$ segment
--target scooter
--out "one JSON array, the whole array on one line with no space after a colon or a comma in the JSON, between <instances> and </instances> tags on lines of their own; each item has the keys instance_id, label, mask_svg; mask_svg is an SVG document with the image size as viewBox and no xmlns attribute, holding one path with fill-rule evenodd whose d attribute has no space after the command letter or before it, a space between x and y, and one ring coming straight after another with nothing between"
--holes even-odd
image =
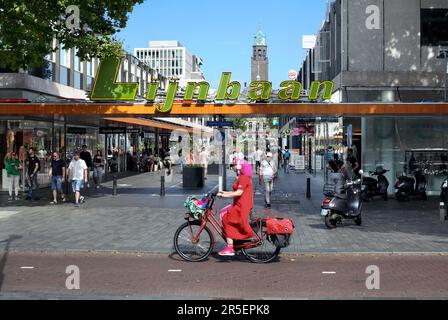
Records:
<instances>
[{"instance_id":1,"label":"scooter","mask_svg":"<svg viewBox=\"0 0 448 320\"><path fill-rule=\"evenodd\" d=\"M448 204L448 179L447 179L442 183L441 190L441 202L444 202L447 206Z\"/></svg>"},{"instance_id":2,"label":"scooter","mask_svg":"<svg viewBox=\"0 0 448 320\"><path fill-rule=\"evenodd\" d=\"M404 176L400 176L397 180L395 184L395 191L396 199L401 202L406 200L409 201L411 197L418 196L422 197L423 200L427 200L427 196L426 191L427 181L424 175L422 170L414 170L415 178Z\"/></svg>"},{"instance_id":3,"label":"scooter","mask_svg":"<svg viewBox=\"0 0 448 320\"><path fill-rule=\"evenodd\" d=\"M389 182L384 174L390 171L386 170L381 167L377 167L375 171L369 171L370 176L377 176L377 179L370 177L363 177L363 188L362 192L363 196L363 200L366 201L372 200L376 196L382 196L383 200L388 201L388 192Z\"/></svg>"},{"instance_id":4,"label":"scooter","mask_svg":"<svg viewBox=\"0 0 448 320\"><path fill-rule=\"evenodd\" d=\"M361 188L362 182L361 178L356 180L347 182L344 186L342 194L334 193L331 197L328 193L326 198L324 199L322 205L321 216L323 216L326 227L330 229L336 228L338 224L342 223L344 219L354 220L355 224L359 226L362 224L362 197Z\"/></svg>"}]
</instances>

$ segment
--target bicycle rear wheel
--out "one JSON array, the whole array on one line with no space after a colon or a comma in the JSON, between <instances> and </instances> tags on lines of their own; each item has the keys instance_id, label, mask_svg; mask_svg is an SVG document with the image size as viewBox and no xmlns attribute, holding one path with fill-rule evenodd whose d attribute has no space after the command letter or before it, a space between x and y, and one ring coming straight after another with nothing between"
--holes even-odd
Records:
<instances>
[{"instance_id":1,"label":"bicycle rear wheel","mask_svg":"<svg viewBox=\"0 0 448 320\"><path fill-rule=\"evenodd\" d=\"M242 248L241 250L245 257L252 262L257 263L268 263L274 260L279 255L281 248L275 246L268 238L269 236L266 231L266 225L265 221L261 220L262 221L252 221L251 224L252 228L257 235L261 238L262 242L259 246L252 248Z\"/></svg>"},{"instance_id":2,"label":"bicycle rear wheel","mask_svg":"<svg viewBox=\"0 0 448 320\"><path fill-rule=\"evenodd\" d=\"M174 237L174 248L181 258L190 262L199 262L205 260L210 254L214 246L214 238L210 229L206 225L199 236L198 233L201 227L201 221L191 221L183 224L176 230ZM197 236L197 241L192 241Z\"/></svg>"}]
</instances>

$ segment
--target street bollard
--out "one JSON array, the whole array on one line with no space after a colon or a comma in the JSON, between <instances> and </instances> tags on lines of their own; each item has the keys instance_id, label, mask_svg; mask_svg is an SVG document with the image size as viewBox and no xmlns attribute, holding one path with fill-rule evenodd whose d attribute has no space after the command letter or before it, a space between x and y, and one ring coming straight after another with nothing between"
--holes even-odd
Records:
<instances>
[{"instance_id":1,"label":"street bollard","mask_svg":"<svg viewBox=\"0 0 448 320\"><path fill-rule=\"evenodd\" d=\"M447 220L447 209L445 203L446 202L440 202L440 221L444 222L445 221Z\"/></svg>"},{"instance_id":2,"label":"street bollard","mask_svg":"<svg viewBox=\"0 0 448 320\"><path fill-rule=\"evenodd\" d=\"M307 198L311 198L311 192L310 187L311 179L309 178L307 178L307 183L306 196Z\"/></svg>"},{"instance_id":3,"label":"street bollard","mask_svg":"<svg viewBox=\"0 0 448 320\"><path fill-rule=\"evenodd\" d=\"M113 195L114 197L117 196L117 176L115 173L113 176Z\"/></svg>"},{"instance_id":4,"label":"street bollard","mask_svg":"<svg viewBox=\"0 0 448 320\"><path fill-rule=\"evenodd\" d=\"M160 196L165 196L165 176L162 175L161 178Z\"/></svg>"}]
</instances>

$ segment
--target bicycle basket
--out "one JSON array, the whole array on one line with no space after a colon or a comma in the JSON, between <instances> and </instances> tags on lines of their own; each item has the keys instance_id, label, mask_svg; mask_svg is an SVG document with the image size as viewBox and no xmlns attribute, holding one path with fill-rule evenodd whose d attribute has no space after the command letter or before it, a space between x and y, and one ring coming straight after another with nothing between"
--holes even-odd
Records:
<instances>
[{"instance_id":1,"label":"bicycle basket","mask_svg":"<svg viewBox=\"0 0 448 320\"><path fill-rule=\"evenodd\" d=\"M185 201L184 205L188 210L191 217L198 220L205 216L208 203L207 199L199 199L195 197L190 197Z\"/></svg>"}]
</instances>

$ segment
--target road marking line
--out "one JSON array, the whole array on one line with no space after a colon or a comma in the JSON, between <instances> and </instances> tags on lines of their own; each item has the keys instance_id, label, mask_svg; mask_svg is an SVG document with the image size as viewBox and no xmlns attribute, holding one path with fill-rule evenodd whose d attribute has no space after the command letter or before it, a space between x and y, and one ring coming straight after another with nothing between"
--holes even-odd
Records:
<instances>
[{"instance_id":1,"label":"road marking line","mask_svg":"<svg viewBox=\"0 0 448 320\"><path fill-rule=\"evenodd\" d=\"M182 181L178 183L167 188L168 189L174 188L175 187L183 183L182 182Z\"/></svg>"},{"instance_id":2,"label":"road marking line","mask_svg":"<svg viewBox=\"0 0 448 320\"><path fill-rule=\"evenodd\" d=\"M34 267L32 266L23 266L19 268L23 269L34 269Z\"/></svg>"},{"instance_id":3,"label":"road marking line","mask_svg":"<svg viewBox=\"0 0 448 320\"><path fill-rule=\"evenodd\" d=\"M168 272L182 272L182 270L180 269L169 269Z\"/></svg>"},{"instance_id":4,"label":"road marking line","mask_svg":"<svg viewBox=\"0 0 448 320\"><path fill-rule=\"evenodd\" d=\"M5 219L10 217L16 214L22 212L20 211L0 211L0 219Z\"/></svg>"},{"instance_id":5,"label":"road marking line","mask_svg":"<svg viewBox=\"0 0 448 320\"><path fill-rule=\"evenodd\" d=\"M334 271L326 271L322 272L322 274L336 274L336 272Z\"/></svg>"}]
</instances>

